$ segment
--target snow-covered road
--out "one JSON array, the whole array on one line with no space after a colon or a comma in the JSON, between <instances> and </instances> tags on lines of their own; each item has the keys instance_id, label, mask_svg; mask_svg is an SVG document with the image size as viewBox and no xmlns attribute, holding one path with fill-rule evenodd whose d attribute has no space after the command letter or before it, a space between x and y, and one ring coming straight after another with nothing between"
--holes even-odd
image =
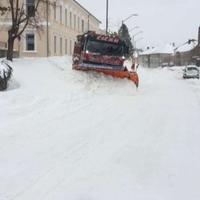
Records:
<instances>
[{"instance_id":1,"label":"snow-covered road","mask_svg":"<svg viewBox=\"0 0 200 200\"><path fill-rule=\"evenodd\" d=\"M50 59L21 59L15 61L14 77L11 82L9 90L0 94L0 200L123 200L200 200L200 186L200 130L199 126L200 114L200 80L183 80L180 68L166 69L149 69L139 68L140 84L138 91L130 81L115 79L97 74L72 71L70 62L68 58L52 58Z\"/></svg>"}]
</instances>

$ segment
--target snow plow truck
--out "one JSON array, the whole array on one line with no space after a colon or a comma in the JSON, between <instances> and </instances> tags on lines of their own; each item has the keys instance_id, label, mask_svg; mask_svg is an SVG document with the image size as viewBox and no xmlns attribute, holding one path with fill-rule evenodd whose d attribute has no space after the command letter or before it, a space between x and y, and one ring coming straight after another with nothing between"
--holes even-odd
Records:
<instances>
[{"instance_id":1,"label":"snow plow truck","mask_svg":"<svg viewBox=\"0 0 200 200\"><path fill-rule=\"evenodd\" d=\"M82 35L78 35L74 46L73 59L73 69L77 70L88 71L94 71L98 72L115 77L121 78L125 78L129 79L134 82L138 88L139 81L138 74L134 69L130 71L124 66L125 56L128 52L128 48L122 40L116 35L107 35L97 34L92 31L90 31Z\"/></svg>"}]
</instances>

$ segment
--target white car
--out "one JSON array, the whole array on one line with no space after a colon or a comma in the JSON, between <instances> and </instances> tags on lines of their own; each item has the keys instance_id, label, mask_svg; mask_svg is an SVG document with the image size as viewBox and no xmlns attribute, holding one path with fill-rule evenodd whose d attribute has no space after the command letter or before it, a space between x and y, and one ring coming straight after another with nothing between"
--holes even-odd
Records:
<instances>
[{"instance_id":1,"label":"white car","mask_svg":"<svg viewBox=\"0 0 200 200\"><path fill-rule=\"evenodd\" d=\"M184 70L183 71L183 77L184 79L189 78L195 78L199 79L199 77L200 71L198 67L194 65L189 65L191 66L186 66Z\"/></svg>"}]
</instances>

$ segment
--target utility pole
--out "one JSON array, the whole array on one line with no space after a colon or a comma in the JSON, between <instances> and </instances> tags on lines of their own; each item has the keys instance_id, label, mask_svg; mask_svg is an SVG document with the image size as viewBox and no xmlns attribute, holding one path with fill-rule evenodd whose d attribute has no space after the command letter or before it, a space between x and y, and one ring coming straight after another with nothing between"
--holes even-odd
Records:
<instances>
[{"instance_id":1,"label":"utility pole","mask_svg":"<svg viewBox=\"0 0 200 200\"><path fill-rule=\"evenodd\" d=\"M47 14L46 19L46 28L47 32L46 30L47 36L47 57L49 57L49 0L46 0L46 16Z\"/></svg>"},{"instance_id":2,"label":"utility pole","mask_svg":"<svg viewBox=\"0 0 200 200\"><path fill-rule=\"evenodd\" d=\"M108 6L108 0L106 0L106 34L108 34L108 8L109 4Z\"/></svg>"},{"instance_id":3,"label":"utility pole","mask_svg":"<svg viewBox=\"0 0 200 200\"><path fill-rule=\"evenodd\" d=\"M198 35L198 46L200 46L200 28L199 26Z\"/></svg>"}]
</instances>

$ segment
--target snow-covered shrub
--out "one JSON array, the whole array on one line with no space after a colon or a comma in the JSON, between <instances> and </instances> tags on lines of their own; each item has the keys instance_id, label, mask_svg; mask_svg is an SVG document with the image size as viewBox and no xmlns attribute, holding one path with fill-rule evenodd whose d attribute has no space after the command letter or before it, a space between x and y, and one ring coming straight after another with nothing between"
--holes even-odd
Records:
<instances>
[{"instance_id":1,"label":"snow-covered shrub","mask_svg":"<svg viewBox=\"0 0 200 200\"><path fill-rule=\"evenodd\" d=\"M12 74L12 63L9 61L5 59L1 60L0 61L0 91L7 89L7 85L8 81L10 78Z\"/></svg>"}]
</instances>

